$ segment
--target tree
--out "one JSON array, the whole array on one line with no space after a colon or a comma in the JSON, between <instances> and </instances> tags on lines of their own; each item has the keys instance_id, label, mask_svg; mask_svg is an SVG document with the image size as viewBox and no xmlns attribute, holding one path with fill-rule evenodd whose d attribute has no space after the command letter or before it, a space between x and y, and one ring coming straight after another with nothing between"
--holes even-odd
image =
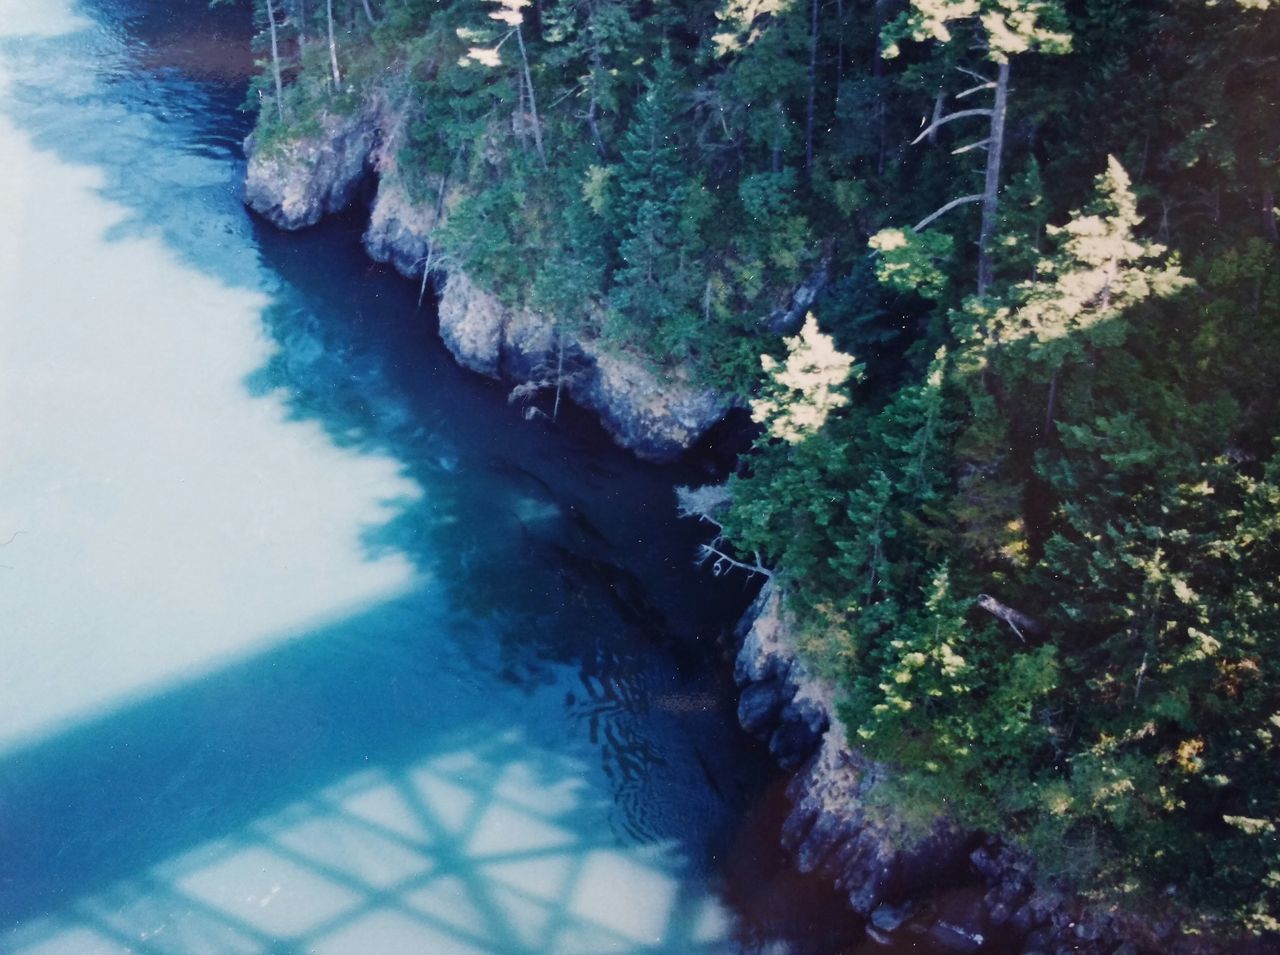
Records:
<instances>
[{"instance_id":1,"label":"tree","mask_svg":"<svg viewBox=\"0 0 1280 955\"><path fill-rule=\"evenodd\" d=\"M543 145L542 128L538 113L536 94L532 80L527 52L523 38L524 8L529 5L530 0L488 0L499 7L488 14L490 19L506 25L507 31L496 38L491 37L484 31L460 28L459 35L465 40L473 42L484 42L482 46L472 45L463 59L489 67L501 66L500 48L511 38L515 37L521 61L521 106L527 108L536 153L542 166L546 168L547 160Z\"/></svg>"},{"instance_id":2,"label":"tree","mask_svg":"<svg viewBox=\"0 0 1280 955\"><path fill-rule=\"evenodd\" d=\"M980 296L988 290L993 278L991 247L999 217L1000 174L1004 148L1011 56L1027 52L1064 53L1070 49L1070 36L1062 29L1066 18L1057 0L912 0L910 9L883 28L884 58L897 57L902 40L950 42L954 24L977 22L986 58L997 66L995 80L964 69L980 82L956 95L960 99L990 89L993 94L992 107L959 110L945 115L937 108L930 124L913 140L913 145L933 136L945 124L972 117L988 118L988 136L983 140L960 147L955 153L984 148L986 155L983 192L955 198L913 227L918 232L943 213L962 204L981 203L981 228L979 233L977 291Z\"/></svg>"},{"instance_id":3,"label":"tree","mask_svg":"<svg viewBox=\"0 0 1280 955\"><path fill-rule=\"evenodd\" d=\"M794 444L800 442L820 429L834 410L848 404L850 398L843 389L847 381L861 373L852 356L839 352L832 338L820 332L814 316L810 312L799 335L785 340L788 352L785 362L780 363L767 354L760 358L768 380L764 396L751 402L752 418L766 425L770 436Z\"/></svg>"},{"instance_id":4,"label":"tree","mask_svg":"<svg viewBox=\"0 0 1280 955\"><path fill-rule=\"evenodd\" d=\"M640 27L632 17L630 5L624 0L571 0L546 10L546 35L550 45L547 58L548 66L584 70L578 78L587 95L587 108L581 115L589 130L598 158L606 162L614 156L614 131L605 127L604 122L617 116L622 108L624 92L634 72L634 53L642 38Z\"/></svg>"},{"instance_id":5,"label":"tree","mask_svg":"<svg viewBox=\"0 0 1280 955\"><path fill-rule=\"evenodd\" d=\"M1067 361L1082 354L1088 343L1114 343L1123 340L1125 326L1119 320L1130 308L1152 297L1168 297L1192 284L1181 272L1176 259L1166 260L1164 246L1137 238L1134 231L1142 221L1127 173L1114 157L1109 157L1107 170L1097 177L1093 200L1063 227L1047 227L1048 237L1058 245L1055 254L1040 261L1035 279L1020 283L1014 294L1022 300L1012 309L999 311L988 324L990 334L997 340L1022 340L1031 344L1030 356L1049 370L1049 393L1045 415L1046 427L1052 422L1058 374Z\"/></svg>"},{"instance_id":6,"label":"tree","mask_svg":"<svg viewBox=\"0 0 1280 955\"><path fill-rule=\"evenodd\" d=\"M686 332L697 312L695 303L701 284L693 271L701 250L701 225L708 212L704 190L688 176L678 133L684 97L677 80L677 70L668 52L656 64L620 146L621 162L616 166L607 209L618 235L619 267L615 270L611 312L614 328L631 325L633 332L619 338L643 341L660 352L681 347L670 331Z\"/></svg>"},{"instance_id":7,"label":"tree","mask_svg":"<svg viewBox=\"0 0 1280 955\"><path fill-rule=\"evenodd\" d=\"M275 3L271 0L260 0L261 5L255 4L255 14L265 22L268 32L271 70L275 93L274 101L278 121L283 124L285 120L284 87L278 38L278 27ZM233 4L238 0L210 0L210 6L221 6Z\"/></svg>"}]
</instances>

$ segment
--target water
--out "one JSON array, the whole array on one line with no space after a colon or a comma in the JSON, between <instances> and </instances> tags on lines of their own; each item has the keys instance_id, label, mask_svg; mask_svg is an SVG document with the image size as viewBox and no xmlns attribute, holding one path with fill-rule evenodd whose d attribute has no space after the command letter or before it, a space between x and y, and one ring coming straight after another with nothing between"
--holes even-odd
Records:
<instances>
[{"instance_id":1,"label":"water","mask_svg":"<svg viewBox=\"0 0 1280 955\"><path fill-rule=\"evenodd\" d=\"M637 465L572 410L560 426L526 423L500 387L459 370L442 350L411 285L372 267L359 252L356 219L285 237L252 221L239 206L246 42L242 12L133 0L0 0L0 796L0 951L17 953L462 952L738 952L782 940L796 952L836 951L849 942L827 896L788 873L777 852L778 783L759 750L737 731L720 636L747 596L742 581L712 580L689 566L700 528L674 519L672 482L702 479L702 471Z\"/></svg>"}]
</instances>

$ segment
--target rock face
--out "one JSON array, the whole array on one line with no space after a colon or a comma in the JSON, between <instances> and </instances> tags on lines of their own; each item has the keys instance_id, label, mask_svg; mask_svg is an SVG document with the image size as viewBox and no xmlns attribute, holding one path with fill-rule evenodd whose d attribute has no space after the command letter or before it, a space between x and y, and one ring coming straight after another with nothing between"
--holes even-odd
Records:
<instances>
[{"instance_id":1,"label":"rock face","mask_svg":"<svg viewBox=\"0 0 1280 955\"><path fill-rule=\"evenodd\" d=\"M962 859L971 841L966 834L941 822L923 838L907 839L902 828L889 819L868 816L866 794L876 783L880 770L848 745L844 727L835 714L833 686L813 675L797 656L777 591L767 585L744 621L734 677L740 688L739 720L747 731L765 742L781 767L797 770L787 789L792 808L783 826L782 841L802 872L817 872L832 882L859 915L868 916L884 903L896 902L923 888Z\"/></svg>"},{"instance_id":2,"label":"rock face","mask_svg":"<svg viewBox=\"0 0 1280 955\"><path fill-rule=\"evenodd\" d=\"M364 247L373 260L389 264L407 278L422 280L433 232L441 226L446 215L434 192L414 199L399 166L397 157L401 126L396 120L385 130L371 159L378 181L377 191L371 206L368 224L363 237Z\"/></svg>"},{"instance_id":3,"label":"rock face","mask_svg":"<svg viewBox=\"0 0 1280 955\"><path fill-rule=\"evenodd\" d=\"M646 460L663 461L675 459L728 411L728 404L722 397L679 376L678 371L662 379L640 359L604 350L597 340L584 336L565 343L565 388L576 403L595 412L616 442ZM559 363L556 323L527 309L512 309L476 285L463 271L455 269L446 277L439 298L440 335L449 349L463 366L495 378L518 381L549 377Z\"/></svg>"},{"instance_id":4,"label":"rock face","mask_svg":"<svg viewBox=\"0 0 1280 955\"><path fill-rule=\"evenodd\" d=\"M886 931L912 931L923 936L927 951L944 952L1021 951L1026 955L1155 955L1260 955L1268 950L1266 941L1216 940L1180 933L1173 921L1119 915L1038 883L1033 859L995 837L967 834L941 820L925 836L911 838L886 812L866 813L867 795L886 772L851 747L834 707L833 686L814 675L797 655L789 621L776 591L768 584L739 626L735 678L740 690L738 717L745 730L765 742L781 767L796 769L786 791L792 808L783 825L782 840L800 870L821 874L846 896L853 911L869 920L868 936L887 943ZM960 908L925 904L938 889L963 882L975 888Z\"/></svg>"},{"instance_id":5,"label":"rock face","mask_svg":"<svg viewBox=\"0 0 1280 955\"><path fill-rule=\"evenodd\" d=\"M379 138L379 122L376 108L372 106L348 116L326 115L320 119L320 130L315 134L261 148L253 135L244 143L248 160L244 202L281 229L294 230L315 224L325 215L342 211L354 200L367 173L367 165Z\"/></svg>"},{"instance_id":6,"label":"rock face","mask_svg":"<svg viewBox=\"0 0 1280 955\"><path fill-rule=\"evenodd\" d=\"M421 282L429 257L447 265L432 269L431 280L439 292L439 328L442 339L461 365L484 375L517 383L546 378L562 366L565 392L577 404L595 412L616 442L646 460L669 461L679 456L727 413L730 404L723 396L692 383L681 368L662 376L639 358L610 351L586 333L566 340L562 357L555 320L524 309L511 309L431 246L456 197L412 196L395 159L400 120L374 104L351 117L325 117L320 133L261 150L252 137L245 143L249 159L244 201L282 229L299 229L350 205L367 173L377 175L377 188L363 240L367 252L375 260L389 264L405 276Z\"/></svg>"},{"instance_id":7,"label":"rock face","mask_svg":"<svg viewBox=\"0 0 1280 955\"><path fill-rule=\"evenodd\" d=\"M648 460L667 461L675 459L727 413L730 405L722 395L691 383L682 367L661 376L638 358L607 352L594 341L586 340L578 344L589 364L582 374L570 381L570 393L576 403L597 411L605 427L617 443Z\"/></svg>"},{"instance_id":8,"label":"rock face","mask_svg":"<svg viewBox=\"0 0 1280 955\"><path fill-rule=\"evenodd\" d=\"M443 279L439 295L439 329L441 338L459 363L472 370L490 377L513 381L524 381L538 376L539 372L554 362L557 342L554 322L526 309L512 309L491 294L477 286L463 270L456 269ZM576 349L576 344L565 347Z\"/></svg>"}]
</instances>

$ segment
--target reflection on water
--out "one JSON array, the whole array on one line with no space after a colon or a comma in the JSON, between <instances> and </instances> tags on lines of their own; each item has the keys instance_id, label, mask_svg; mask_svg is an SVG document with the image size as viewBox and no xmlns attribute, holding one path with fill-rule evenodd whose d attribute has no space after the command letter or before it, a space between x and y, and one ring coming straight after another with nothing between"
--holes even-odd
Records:
<instances>
[{"instance_id":1,"label":"reflection on water","mask_svg":"<svg viewBox=\"0 0 1280 955\"><path fill-rule=\"evenodd\" d=\"M0 926L0 950L32 952L515 952L747 950L778 936L800 943L815 909L769 912L777 831L767 833L748 912L721 863L761 853L738 843L743 820L769 774L760 753L739 734L715 641L746 595L739 581L695 580L689 561L698 529L674 521L670 483L699 475L635 464L571 409L564 428L523 422L500 388L460 371L435 341L413 290L359 255L354 221L286 237L252 223L239 206L240 89L205 80L244 72L220 47L246 44L201 0L97 0L76 13L68 3L0 3L0 415Z\"/></svg>"}]
</instances>

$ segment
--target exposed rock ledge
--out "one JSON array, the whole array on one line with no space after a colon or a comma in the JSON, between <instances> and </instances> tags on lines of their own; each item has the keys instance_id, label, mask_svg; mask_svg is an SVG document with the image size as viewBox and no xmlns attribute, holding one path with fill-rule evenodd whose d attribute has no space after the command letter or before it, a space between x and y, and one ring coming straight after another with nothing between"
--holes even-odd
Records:
<instances>
[{"instance_id":1,"label":"exposed rock ledge","mask_svg":"<svg viewBox=\"0 0 1280 955\"><path fill-rule=\"evenodd\" d=\"M244 202L284 230L306 227L351 204L369 173L379 180L363 242L372 259L390 264L406 276L421 282L438 219L447 218L448 204L413 199L395 161L398 120L376 104L349 116L323 118L321 133L259 151L252 135L245 144L248 161ZM565 339L566 390L575 403L595 412L616 442L647 460L666 461L677 457L726 414L730 403L721 395L692 383L680 368L661 376L639 358L605 350L596 339L584 335ZM432 276L439 293L440 335L461 365L491 377L520 383L544 375L557 364L559 345L554 318L508 307L441 256Z\"/></svg>"},{"instance_id":2,"label":"exposed rock ledge","mask_svg":"<svg viewBox=\"0 0 1280 955\"><path fill-rule=\"evenodd\" d=\"M366 166L378 142L380 127L376 109L371 107L347 116L324 114L320 120L320 130L316 135L293 139L261 148L254 134L245 141L245 151L249 159L245 183L244 202L279 228L293 230L316 224L324 215L340 212L353 201L366 174Z\"/></svg>"},{"instance_id":3,"label":"exposed rock ledge","mask_svg":"<svg viewBox=\"0 0 1280 955\"><path fill-rule=\"evenodd\" d=\"M735 678L740 688L739 719L745 730L763 741L783 768L796 770L786 791L792 807L783 827L782 841L800 869L829 879L857 914L868 919L868 933L881 940L894 930L919 934L923 950L942 953L986 951L998 940L998 950L1007 951L1013 942L1027 955L1138 955L1145 952L1178 955L1255 951L1251 946L1233 946L1179 933L1175 923L1123 917L1088 906L1036 883L1032 860L996 839L967 834L942 822L923 838L909 839L888 813L866 813L867 795L884 771L852 748L835 710L832 684L816 677L796 654L791 625L775 589L767 585L739 625ZM936 906L929 903L940 886L969 881L974 889L967 901Z\"/></svg>"}]
</instances>

